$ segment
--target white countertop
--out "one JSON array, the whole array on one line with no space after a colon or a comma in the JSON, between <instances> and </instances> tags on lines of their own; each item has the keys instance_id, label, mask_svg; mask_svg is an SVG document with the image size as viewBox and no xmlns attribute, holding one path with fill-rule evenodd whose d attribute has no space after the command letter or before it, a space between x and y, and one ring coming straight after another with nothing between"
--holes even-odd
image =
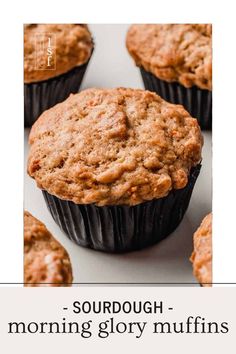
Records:
<instances>
[{"instance_id":1,"label":"white countertop","mask_svg":"<svg viewBox=\"0 0 236 354\"><path fill-rule=\"evenodd\" d=\"M123 254L108 254L80 247L75 244L66 237L53 220L46 206L42 193L36 186L35 182L25 173L24 198L24 208L44 223L54 236L67 250L71 258L75 283L185 283L195 283L196 281L192 275L192 268L189 259L192 249L192 236L204 216L211 211L212 203L212 165L211 132L204 132L204 142L202 168L193 193L188 210L180 226L167 238L158 244L141 251ZM143 88L141 77L138 70L133 63L125 47L125 36L128 25L90 25L95 42L95 49L82 85L81 89L91 87L122 87ZM25 129L25 172L28 152L28 137L29 129Z\"/></svg>"}]
</instances>

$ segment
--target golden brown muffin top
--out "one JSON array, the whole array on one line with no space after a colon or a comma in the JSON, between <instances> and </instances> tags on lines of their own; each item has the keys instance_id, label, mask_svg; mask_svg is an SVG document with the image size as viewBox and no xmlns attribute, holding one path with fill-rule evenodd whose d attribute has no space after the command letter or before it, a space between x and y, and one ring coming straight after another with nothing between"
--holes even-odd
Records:
<instances>
[{"instance_id":1,"label":"golden brown muffin top","mask_svg":"<svg viewBox=\"0 0 236 354\"><path fill-rule=\"evenodd\" d=\"M68 254L64 248L58 243L47 229L44 224L32 216L29 212L25 211L24 214L24 280L25 286L69 286L72 282L72 270L70 260Z\"/></svg>"},{"instance_id":2,"label":"golden brown muffin top","mask_svg":"<svg viewBox=\"0 0 236 354\"><path fill-rule=\"evenodd\" d=\"M195 85L202 89L212 90L212 28L210 24L140 24L138 25L132 25L129 30L127 36L127 49L135 61L137 66L143 67L146 71L150 72L160 79L169 82L178 82L186 87L191 87Z\"/></svg>"},{"instance_id":3,"label":"golden brown muffin top","mask_svg":"<svg viewBox=\"0 0 236 354\"><path fill-rule=\"evenodd\" d=\"M65 101L44 112L33 126L29 137L30 149L28 164L28 174L36 180L38 187L62 199L70 200L78 204L114 205L119 204L135 205L145 201L166 196L170 190L183 188L187 185L190 168L197 165L201 159L202 137L197 120L192 118L182 106L168 103L155 94L148 91L127 88L101 89L92 88L71 96Z\"/></svg>"},{"instance_id":4,"label":"golden brown muffin top","mask_svg":"<svg viewBox=\"0 0 236 354\"><path fill-rule=\"evenodd\" d=\"M191 260L193 264L193 271L195 276L198 280L203 286L211 286L212 280L212 215L210 212L203 220L200 226L197 230L194 235L194 250L191 257Z\"/></svg>"},{"instance_id":5,"label":"golden brown muffin top","mask_svg":"<svg viewBox=\"0 0 236 354\"><path fill-rule=\"evenodd\" d=\"M87 62L91 54L93 46L91 35L87 26L79 24L29 24L24 26L24 82L27 83L37 82L53 78ZM48 52L49 40L52 53Z\"/></svg>"}]
</instances>

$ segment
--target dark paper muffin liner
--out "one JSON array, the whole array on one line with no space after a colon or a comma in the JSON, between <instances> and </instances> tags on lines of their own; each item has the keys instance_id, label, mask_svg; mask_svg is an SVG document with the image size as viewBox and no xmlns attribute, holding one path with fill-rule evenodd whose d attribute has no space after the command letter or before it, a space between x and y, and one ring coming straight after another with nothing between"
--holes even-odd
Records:
<instances>
[{"instance_id":1,"label":"dark paper muffin liner","mask_svg":"<svg viewBox=\"0 0 236 354\"><path fill-rule=\"evenodd\" d=\"M58 76L54 78L34 83L24 84L24 127L31 127L43 111L50 108L56 104L63 101L68 97L70 93L76 93L78 92L84 75L88 64L88 61L87 63L77 67L64 74Z\"/></svg>"},{"instance_id":2,"label":"dark paper muffin liner","mask_svg":"<svg viewBox=\"0 0 236 354\"><path fill-rule=\"evenodd\" d=\"M191 88L186 88L178 83L170 83L159 79L152 74L153 73L148 72L142 68L140 68L145 88L146 89L155 92L165 100L175 104L182 104L192 117L197 118L197 119L202 130L212 130L212 92L207 90L202 90L195 86Z\"/></svg>"},{"instance_id":3,"label":"dark paper muffin liner","mask_svg":"<svg viewBox=\"0 0 236 354\"><path fill-rule=\"evenodd\" d=\"M61 200L45 191L43 193L48 208L54 220L70 239L79 245L101 251L118 253L141 249L154 244L160 241L173 232L180 223L188 207L191 196L195 183L200 171L201 164L192 169L189 177L189 181L186 187L180 190L172 190L167 197L145 202L135 206L115 205L117 206L104 206L100 207L93 204L85 205L76 204L70 201Z\"/></svg>"}]
</instances>

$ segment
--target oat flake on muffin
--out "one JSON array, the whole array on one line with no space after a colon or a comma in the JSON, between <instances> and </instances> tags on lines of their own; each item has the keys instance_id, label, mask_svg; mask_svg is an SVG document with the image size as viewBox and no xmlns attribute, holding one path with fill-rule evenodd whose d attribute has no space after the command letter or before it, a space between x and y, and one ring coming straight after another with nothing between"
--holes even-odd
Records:
<instances>
[{"instance_id":1,"label":"oat flake on muffin","mask_svg":"<svg viewBox=\"0 0 236 354\"><path fill-rule=\"evenodd\" d=\"M33 217L30 213L25 211L24 214L24 280L25 286L69 286L72 282L72 270L69 257L66 251L53 237L42 222Z\"/></svg>"},{"instance_id":2,"label":"oat flake on muffin","mask_svg":"<svg viewBox=\"0 0 236 354\"><path fill-rule=\"evenodd\" d=\"M64 102L43 113L31 130L29 141L30 145L30 152L28 162L28 173L36 180L38 187L62 199L70 200L78 204L116 205L120 204L135 205L145 201L166 196L170 190L183 188L187 185L190 169L198 164L201 159L202 137L199 126L196 119L192 118L182 106L167 103L157 95L148 91L124 88L106 89L94 89L86 90L76 95L72 95Z\"/></svg>"},{"instance_id":3,"label":"oat flake on muffin","mask_svg":"<svg viewBox=\"0 0 236 354\"><path fill-rule=\"evenodd\" d=\"M193 264L193 271L200 284L204 286L211 286L212 280L212 215L210 212L203 220L201 224L197 230L194 235L194 250L190 259Z\"/></svg>"},{"instance_id":4,"label":"oat flake on muffin","mask_svg":"<svg viewBox=\"0 0 236 354\"><path fill-rule=\"evenodd\" d=\"M135 61L137 66L142 66L145 70L150 72L160 79L169 82L178 82L186 87L191 87L195 84L198 88L212 90L212 28L210 24L140 24L138 25L132 25L129 30L127 36L127 48Z\"/></svg>"}]
</instances>

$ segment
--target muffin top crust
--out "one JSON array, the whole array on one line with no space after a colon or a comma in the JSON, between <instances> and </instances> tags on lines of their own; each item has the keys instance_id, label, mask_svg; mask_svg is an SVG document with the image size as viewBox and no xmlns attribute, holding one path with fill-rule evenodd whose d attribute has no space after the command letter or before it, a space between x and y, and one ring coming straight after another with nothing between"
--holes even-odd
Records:
<instances>
[{"instance_id":1,"label":"muffin top crust","mask_svg":"<svg viewBox=\"0 0 236 354\"><path fill-rule=\"evenodd\" d=\"M30 150L28 162L28 174L36 180L38 187L59 198L72 201L77 204L115 205L119 204L134 205L150 200L166 196L170 190L183 188L187 185L190 168L199 163L201 158L202 138L199 126L196 119L192 118L182 106L168 103L155 94L148 91L124 88L104 89L92 88L70 96L67 100L44 112L33 126L29 138Z\"/></svg>"},{"instance_id":2,"label":"muffin top crust","mask_svg":"<svg viewBox=\"0 0 236 354\"><path fill-rule=\"evenodd\" d=\"M29 212L25 211L24 214L24 280L25 286L67 286L71 284L72 280L72 270L69 257L66 251L53 237L44 224L31 215Z\"/></svg>"},{"instance_id":3,"label":"muffin top crust","mask_svg":"<svg viewBox=\"0 0 236 354\"><path fill-rule=\"evenodd\" d=\"M129 52L135 61L136 65L144 68L146 71L150 72L160 79L169 82L178 82L187 88L195 85L200 88L210 90L212 89L212 26L209 24L141 24L137 25L133 25L128 29L126 44Z\"/></svg>"},{"instance_id":4,"label":"muffin top crust","mask_svg":"<svg viewBox=\"0 0 236 354\"><path fill-rule=\"evenodd\" d=\"M201 224L197 230L194 235L194 250L191 257L191 260L193 264L193 270L194 274L200 283L204 286L211 286L212 280L212 215L210 212L203 220Z\"/></svg>"},{"instance_id":5,"label":"muffin top crust","mask_svg":"<svg viewBox=\"0 0 236 354\"><path fill-rule=\"evenodd\" d=\"M65 73L76 67L81 65L87 62L91 54L93 46L92 37L87 25L77 24L29 24L24 26L24 82L27 83L38 82L52 78Z\"/></svg>"}]
</instances>

